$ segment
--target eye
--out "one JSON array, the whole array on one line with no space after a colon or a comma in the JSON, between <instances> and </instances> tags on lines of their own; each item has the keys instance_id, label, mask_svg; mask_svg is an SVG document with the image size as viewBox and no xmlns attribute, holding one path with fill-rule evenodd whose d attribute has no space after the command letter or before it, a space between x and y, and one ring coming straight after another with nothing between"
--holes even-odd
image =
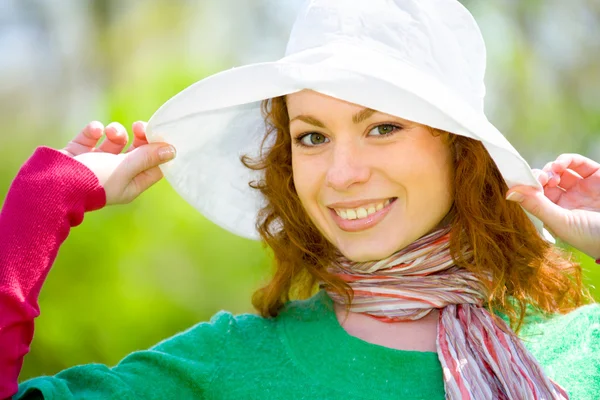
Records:
<instances>
[{"instance_id":1,"label":"eye","mask_svg":"<svg viewBox=\"0 0 600 400\"><path fill-rule=\"evenodd\" d=\"M296 138L296 142L302 146L311 147L325 143L328 139L324 135L317 132L312 132L300 136Z\"/></svg>"},{"instance_id":2,"label":"eye","mask_svg":"<svg viewBox=\"0 0 600 400\"><path fill-rule=\"evenodd\" d=\"M368 132L370 133L368 134L375 133L371 136L381 136L385 137L393 135L397 131L403 128L400 127L392 124L382 124L376 126Z\"/></svg>"}]
</instances>

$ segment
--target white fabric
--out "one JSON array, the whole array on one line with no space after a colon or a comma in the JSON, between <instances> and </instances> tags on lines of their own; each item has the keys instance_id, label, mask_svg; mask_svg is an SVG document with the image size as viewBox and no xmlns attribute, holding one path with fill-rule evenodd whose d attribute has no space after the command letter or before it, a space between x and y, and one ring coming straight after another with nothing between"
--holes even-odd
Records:
<instances>
[{"instance_id":1,"label":"white fabric","mask_svg":"<svg viewBox=\"0 0 600 400\"><path fill-rule=\"evenodd\" d=\"M252 239L260 238L255 228L257 211L265 203L261 194L247 185L249 181L261 178L260 174L244 167L239 160L242 154L256 155L265 132L260 106L262 100L307 89L481 141L494 160L509 187L522 184L540 187L528 164L505 138L487 119L483 111L485 60L485 46L480 31L471 15L457 0L311 0L301 9L291 33L285 57L277 61L250 65L221 72L195 83L170 99L151 118L146 129L149 142L165 141L177 148L177 158L161 167L167 179L178 193L210 220L235 234ZM530 216L539 231L543 232L542 222Z\"/></svg>"}]
</instances>

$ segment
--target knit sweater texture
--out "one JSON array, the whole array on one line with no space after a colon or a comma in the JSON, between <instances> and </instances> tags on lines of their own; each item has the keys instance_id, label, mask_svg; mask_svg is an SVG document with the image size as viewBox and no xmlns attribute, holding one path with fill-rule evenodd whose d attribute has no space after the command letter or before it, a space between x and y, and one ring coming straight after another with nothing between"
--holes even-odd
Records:
<instances>
[{"instance_id":1,"label":"knit sweater texture","mask_svg":"<svg viewBox=\"0 0 600 400\"><path fill-rule=\"evenodd\" d=\"M337 320L330 297L322 290L310 299L289 302L275 319L249 314L235 315L221 310L208 322L203 322L147 350L131 353L114 367L92 364L73 367L52 376L34 378L20 384L15 399L131 399L135 398L162 399L444 399L443 373L436 353L396 350L369 343L346 333ZM20 172L12 186L0 216L0 231L3 241L0 247L0 388L10 388L31 340L32 320L37 314L37 293L69 228L82 222L84 212L103 207L103 196L86 167L51 149L43 148L37 151ZM581 307L569 314L547 318L536 315L529 315L520 336L549 376L565 388L573 399L600 399L600 305L593 304ZM28 209L20 208L14 193L28 194ZM44 256L29 255L34 248ZM18 220L21 228L11 227ZM25 244L34 241L32 249ZM21 350L11 353L13 347ZM56 184L66 180L69 184Z\"/></svg>"},{"instance_id":2,"label":"knit sweater texture","mask_svg":"<svg viewBox=\"0 0 600 400\"><path fill-rule=\"evenodd\" d=\"M441 366L436 353L396 350L368 343L347 334L339 324L332 307L332 301L323 290L309 300L290 302L278 317L271 320L248 314L234 316L226 312L217 313L212 319L161 343L149 350L133 353L113 368L97 365L85 365L69 369L55 376L33 379L21 385L18 398L24 398L35 389L41 391L46 399L193 399L430 399L445 399ZM598 399L600 391L600 308L595 305L583 307L567 315L544 322L530 322L521 335L527 346L542 364L547 373L568 391L572 399Z\"/></svg>"}]
</instances>

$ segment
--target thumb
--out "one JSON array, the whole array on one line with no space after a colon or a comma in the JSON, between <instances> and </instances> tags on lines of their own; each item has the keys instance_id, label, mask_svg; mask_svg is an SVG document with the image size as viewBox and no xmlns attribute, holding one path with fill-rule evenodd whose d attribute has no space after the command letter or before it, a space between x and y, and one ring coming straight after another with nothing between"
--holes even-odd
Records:
<instances>
[{"instance_id":1,"label":"thumb","mask_svg":"<svg viewBox=\"0 0 600 400\"><path fill-rule=\"evenodd\" d=\"M175 158L176 152L173 146L163 143L152 143L135 148L129 153L124 161L123 166L124 170L123 175L129 179L127 180L133 180L136 176Z\"/></svg>"},{"instance_id":2,"label":"thumb","mask_svg":"<svg viewBox=\"0 0 600 400\"><path fill-rule=\"evenodd\" d=\"M121 182L115 186L119 188L111 203L118 204L125 204L130 202L151 186L162 178L162 172L159 168L159 165L168 161L175 157L175 149L171 146L161 143L154 143L141 146L124 155L124 159L113 176Z\"/></svg>"},{"instance_id":3,"label":"thumb","mask_svg":"<svg viewBox=\"0 0 600 400\"><path fill-rule=\"evenodd\" d=\"M564 209L554 203L544 195L544 191L528 186L515 186L508 191L505 199L518 203L528 212L541 220L550 231L555 232L563 225L566 217L566 213Z\"/></svg>"}]
</instances>

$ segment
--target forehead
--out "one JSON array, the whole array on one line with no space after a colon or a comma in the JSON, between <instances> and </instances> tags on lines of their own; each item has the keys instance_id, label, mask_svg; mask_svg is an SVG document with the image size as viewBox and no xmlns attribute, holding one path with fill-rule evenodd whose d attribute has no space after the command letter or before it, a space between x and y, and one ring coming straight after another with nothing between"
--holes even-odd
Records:
<instances>
[{"instance_id":1,"label":"forehead","mask_svg":"<svg viewBox=\"0 0 600 400\"><path fill-rule=\"evenodd\" d=\"M336 98L309 89L305 89L300 91L286 95L285 98L288 109L293 109L318 108L323 106L323 105L361 109L366 108L360 105Z\"/></svg>"},{"instance_id":2,"label":"forehead","mask_svg":"<svg viewBox=\"0 0 600 400\"><path fill-rule=\"evenodd\" d=\"M287 108L290 120L292 121L298 117L309 116L317 117L322 116L328 118L338 116L351 117L354 123L359 123L367 119L375 113L405 122L410 122L399 117L383 113L377 110L326 95L309 89L305 89L285 96Z\"/></svg>"}]
</instances>

